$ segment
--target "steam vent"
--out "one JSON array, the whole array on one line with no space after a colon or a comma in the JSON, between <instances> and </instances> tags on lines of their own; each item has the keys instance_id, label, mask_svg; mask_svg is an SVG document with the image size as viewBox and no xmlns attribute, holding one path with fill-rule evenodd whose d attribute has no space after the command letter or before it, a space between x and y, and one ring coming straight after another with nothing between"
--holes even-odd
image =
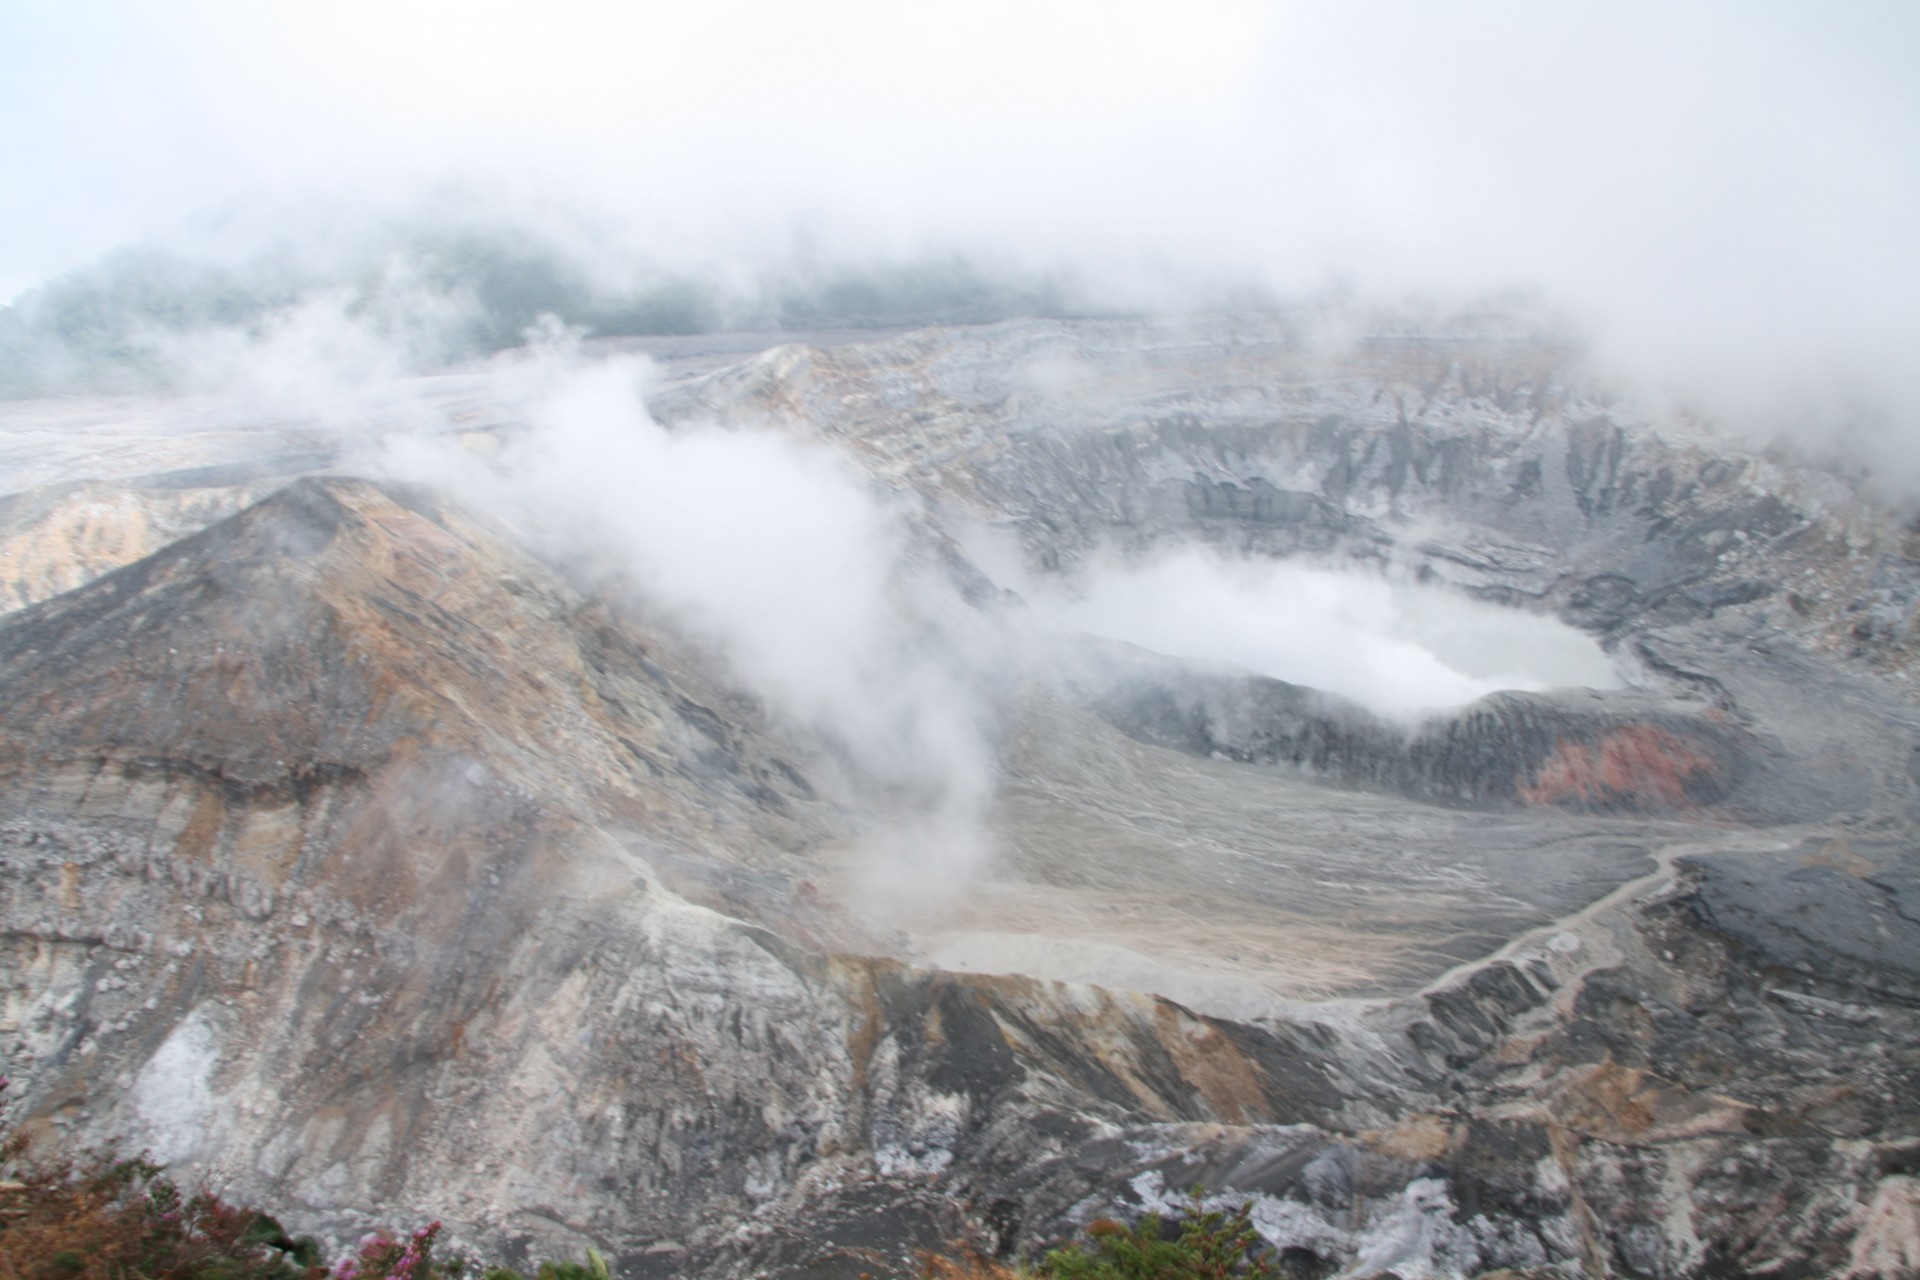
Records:
<instances>
[{"instance_id":1,"label":"steam vent","mask_svg":"<svg viewBox=\"0 0 1920 1280\"><path fill-rule=\"evenodd\" d=\"M900 331L537 345L299 412L161 393L0 401L0 1049L19 1120L56 1147L119 1141L330 1242L440 1219L450 1240L487 1258L604 1255L614 1276L850 1280L916 1275L920 1249L1033 1261L1096 1219L1245 1202L1285 1276L1911 1277L1920 1259L1920 710L1913 683L1920 544L1899 507L1855 472L1748 442L1601 387L1560 341L1489 323L1326 335L1276 312L1176 319L1034 319Z\"/></svg>"}]
</instances>

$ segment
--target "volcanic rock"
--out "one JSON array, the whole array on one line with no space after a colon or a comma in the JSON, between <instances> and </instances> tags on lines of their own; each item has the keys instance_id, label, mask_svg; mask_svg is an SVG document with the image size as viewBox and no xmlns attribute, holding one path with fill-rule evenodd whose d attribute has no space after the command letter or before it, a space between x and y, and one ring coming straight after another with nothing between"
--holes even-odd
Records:
<instances>
[{"instance_id":1,"label":"volcanic rock","mask_svg":"<svg viewBox=\"0 0 1920 1280\"><path fill-rule=\"evenodd\" d=\"M824 729L758 693L684 621L461 493L343 474L367 450L311 424L199 432L95 421L80 445L25 409L0 432L22 482L0 507L0 859L0 1052L48 1140L124 1139L333 1237L422 1216L493 1252L603 1249L622 1275L904 1275L916 1249L959 1243L1026 1257L1101 1215L1245 1201L1290 1274L1891 1275L1910 1265L1920 1145L1920 873L1910 619L1920 586L1899 515L1849 476L1641 415L1583 383L1564 345L1498 334L1382 335L1335 353L1271 316L1015 323L665 369L655 414L831 443L911 510L914 557L992 625L1020 604L966 548L980 526L1009 533L1034 580L1070 573L1097 554L1197 542L1243 558L1309 557L1556 617L1601 639L1628 687L1498 694L1407 726L1306 686L1071 635L989 682L997 778L983 827L997 856L965 884L889 915L861 898L868 837L901 801ZM448 436L484 455L527 429L508 402L463 411Z\"/></svg>"}]
</instances>

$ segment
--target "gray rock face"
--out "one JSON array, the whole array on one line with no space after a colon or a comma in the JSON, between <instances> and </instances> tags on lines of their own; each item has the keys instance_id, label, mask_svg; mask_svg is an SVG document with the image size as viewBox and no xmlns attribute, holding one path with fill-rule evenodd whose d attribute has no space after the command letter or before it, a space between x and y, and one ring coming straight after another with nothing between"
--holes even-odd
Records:
<instances>
[{"instance_id":1,"label":"gray rock face","mask_svg":"<svg viewBox=\"0 0 1920 1280\"><path fill-rule=\"evenodd\" d=\"M1589 704L1502 702L1463 716L1398 761L1356 743L1350 716L1312 714L1274 686L1175 695L1174 721L1152 729L1139 693L1123 698L1122 720L1151 741L1313 765L1429 798L1491 799L1541 784L1575 803L1654 808L1744 801L1769 819L1825 818L1867 806L1861 770L1900 786L1886 759L1850 758L1829 772L1800 751L1826 697L1858 698L1824 679L1829 653L1905 671L1920 580L1895 516L1836 475L1702 439L1677 442L1636 423L1602 392L1582 386L1565 352L1547 343L1377 340L1330 358L1281 325L1203 319L1161 329L1143 352L1137 325L1000 325L983 337L932 331L869 349L785 349L661 393L657 410L668 417L776 415L855 443L879 470L922 493L938 519L965 515L1016 532L1035 569L1067 569L1103 545L1133 550L1193 539L1250 557L1301 556L1388 568L1487 600L1552 614L1601 635L1612 650L1640 667L1642 687L1570 734ZM1264 730L1196 730L1196 704L1271 703ZM1767 696L1736 697L1730 680L1768 680ZM1914 734L1902 699L1889 727L1895 739ZM1546 744L1564 739L1580 752L1556 757ZM1596 774L1638 774L1625 789ZM1607 750L1601 740L1628 727L1633 733Z\"/></svg>"},{"instance_id":2,"label":"gray rock face","mask_svg":"<svg viewBox=\"0 0 1920 1280\"><path fill-rule=\"evenodd\" d=\"M1346 785L1376 787L1430 802L1476 806L1504 803L1556 805L1595 811L1669 812L1718 805L1738 793L1762 765L1767 749L1734 726L1637 699L1580 694L1502 693L1486 697L1460 713L1430 718L1411 733L1312 689L1262 677L1205 677L1182 671L1104 689L1093 702L1103 717L1139 740L1199 755L1220 754L1238 761L1287 766Z\"/></svg>"},{"instance_id":3,"label":"gray rock face","mask_svg":"<svg viewBox=\"0 0 1920 1280\"><path fill-rule=\"evenodd\" d=\"M1160 1207L1197 1182L1228 1203L1253 1198L1257 1218L1313 1268L1348 1266L1371 1251L1384 1266L1457 1273L1550 1265L1585 1274L1767 1274L1787 1259L1797 1274L1844 1274L1859 1258L1894 1246L1868 1229L1870 1205L1911 1195L1909 1173L1916 1154L1914 1012L1910 999L1759 962L1752 943L1711 923L1737 895L1768 932L1853 928L1857 910L1836 894L1822 911L1789 892L1754 896L1755 864L1781 860L1761 853L1692 859L1667 894L1614 924L1609 961L1566 975L1568 933L1546 943L1543 955L1483 968L1464 984L1432 992L1406 1034L1425 1056L1409 1057L1410 1074L1430 1091L1390 1129L1336 1134L1315 1125L1187 1133L1142 1159L1138 1148L1046 1167L1022 1203L1047 1206L1068 1220L1116 1200L1101 1188L1126 1179L1120 1206ZM1895 879L1912 871L1911 851L1889 858Z\"/></svg>"},{"instance_id":4,"label":"gray rock face","mask_svg":"<svg viewBox=\"0 0 1920 1280\"><path fill-rule=\"evenodd\" d=\"M1908 847L1837 840L1757 857L1701 856L1690 861L1702 881L1696 908L1702 920L1743 949L1752 965L1805 983L1874 990L1898 1002L1920 999L1920 890Z\"/></svg>"},{"instance_id":5,"label":"gray rock face","mask_svg":"<svg viewBox=\"0 0 1920 1280\"><path fill-rule=\"evenodd\" d=\"M1900 520L1841 477L1702 440L1680 443L1576 384L1564 353L1541 342L1379 339L1333 358L1269 319L1013 324L832 349L789 347L660 385L660 415L776 425L835 443L915 508L915 548L985 620L1011 606L963 536L981 523L1014 533L1031 574L1070 570L1099 549L1197 540L1244 555L1332 557L1568 620L1599 636L1634 676L1626 690L1499 694L1410 730L1313 689L1073 640L995 687L994 865L919 919L863 912L849 868L880 794L829 737L760 700L670 617L539 556L450 495L329 475L275 488L256 471L198 472L191 440L145 433L86 493L142 527L111 545L51 537L71 488L13 495L0 521L37 558L0 630L0 1050L48 1139L129 1138L332 1235L432 1215L490 1250L603 1248L624 1275L852 1276L910 1271L912 1250L965 1241L1006 1257L1037 1250L1103 1213L1179 1206L1191 1186L1253 1209L1291 1274L1906 1275L1920 1262L1920 866L1913 840L1920 717L1905 687L1916 576ZM125 500L149 454L194 477L191 504ZM21 472L71 487L75 459ZM223 432L204 465L237 465ZM315 459L352 452L300 436Z\"/></svg>"}]
</instances>

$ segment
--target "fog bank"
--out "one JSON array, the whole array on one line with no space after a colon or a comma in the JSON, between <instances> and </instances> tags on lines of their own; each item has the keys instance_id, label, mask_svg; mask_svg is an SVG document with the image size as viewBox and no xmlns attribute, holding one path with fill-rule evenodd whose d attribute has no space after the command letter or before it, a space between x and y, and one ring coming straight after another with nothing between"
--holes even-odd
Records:
<instances>
[{"instance_id":1,"label":"fog bank","mask_svg":"<svg viewBox=\"0 0 1920 1280\"><path fill-rule=\"evenodd\" d=\"M1601 359L1677 397L1812 434L1859 433L1890 466L1908 462L1920 381L1907 354L1920 339L1920 98L1920 9L1889 2L1814 9L1785 3L1325 4L1216 0L1174 8L1131 1L928 8L833 0L798 8L741 0L689 7L347 0L323 6L214 0L163 8L116 0L82 10L28 0L6 7L0 51L0 161L12 196L0 209L0 297L16 295L122 245L144 242L242 277L264 262L281 286L351 285L400 253L451 296L526 285L553 295L494 326L496 342L544 308L578 323L736 324L713 300L777 299L794 279L844 313L861 311L860 290L907 265L951 317L1059 305L1150 307L1337 292L1391 302L1530 292L1591 338ZM394 230L439 220L519 241L515 260L553 266L544 283L475 262L458 239L427 252ZM934 264L958 263L1008 297L956 299ZM83 305L44 322L62 338L88 337L109 320ZM217 323L233 296L216 288L207 309Z\"/></svg>"}]
</instances>

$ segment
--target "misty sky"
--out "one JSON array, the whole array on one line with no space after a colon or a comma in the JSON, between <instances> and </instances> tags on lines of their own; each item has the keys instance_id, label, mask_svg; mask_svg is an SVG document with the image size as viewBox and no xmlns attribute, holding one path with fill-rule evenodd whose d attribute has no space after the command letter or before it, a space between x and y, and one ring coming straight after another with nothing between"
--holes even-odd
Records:
<instances>
[{"instance_id":1,"label":"misty sky","mask_svg":"<svg viewBox=\"0 0 1920 1280\"><path fill-rule=\"evenodd\" d=\"M879 0L504 3L499 0L0 0L0 299L128 241L199 227L202 244L233 246L297 217L399 207L432 186L561 227L588 224L657 256L736 260L810 242L890 253L952 247L1043 267L1065 261L1121 279L1245 278L1296 293L1336 283L1390 296L1532 287L1630 355L1727 378L1794 365L1899 380L1919 332L1920 4L1894 3L1244 3L1239 0L886 3Z\"/></svg>"}]
</instances>

